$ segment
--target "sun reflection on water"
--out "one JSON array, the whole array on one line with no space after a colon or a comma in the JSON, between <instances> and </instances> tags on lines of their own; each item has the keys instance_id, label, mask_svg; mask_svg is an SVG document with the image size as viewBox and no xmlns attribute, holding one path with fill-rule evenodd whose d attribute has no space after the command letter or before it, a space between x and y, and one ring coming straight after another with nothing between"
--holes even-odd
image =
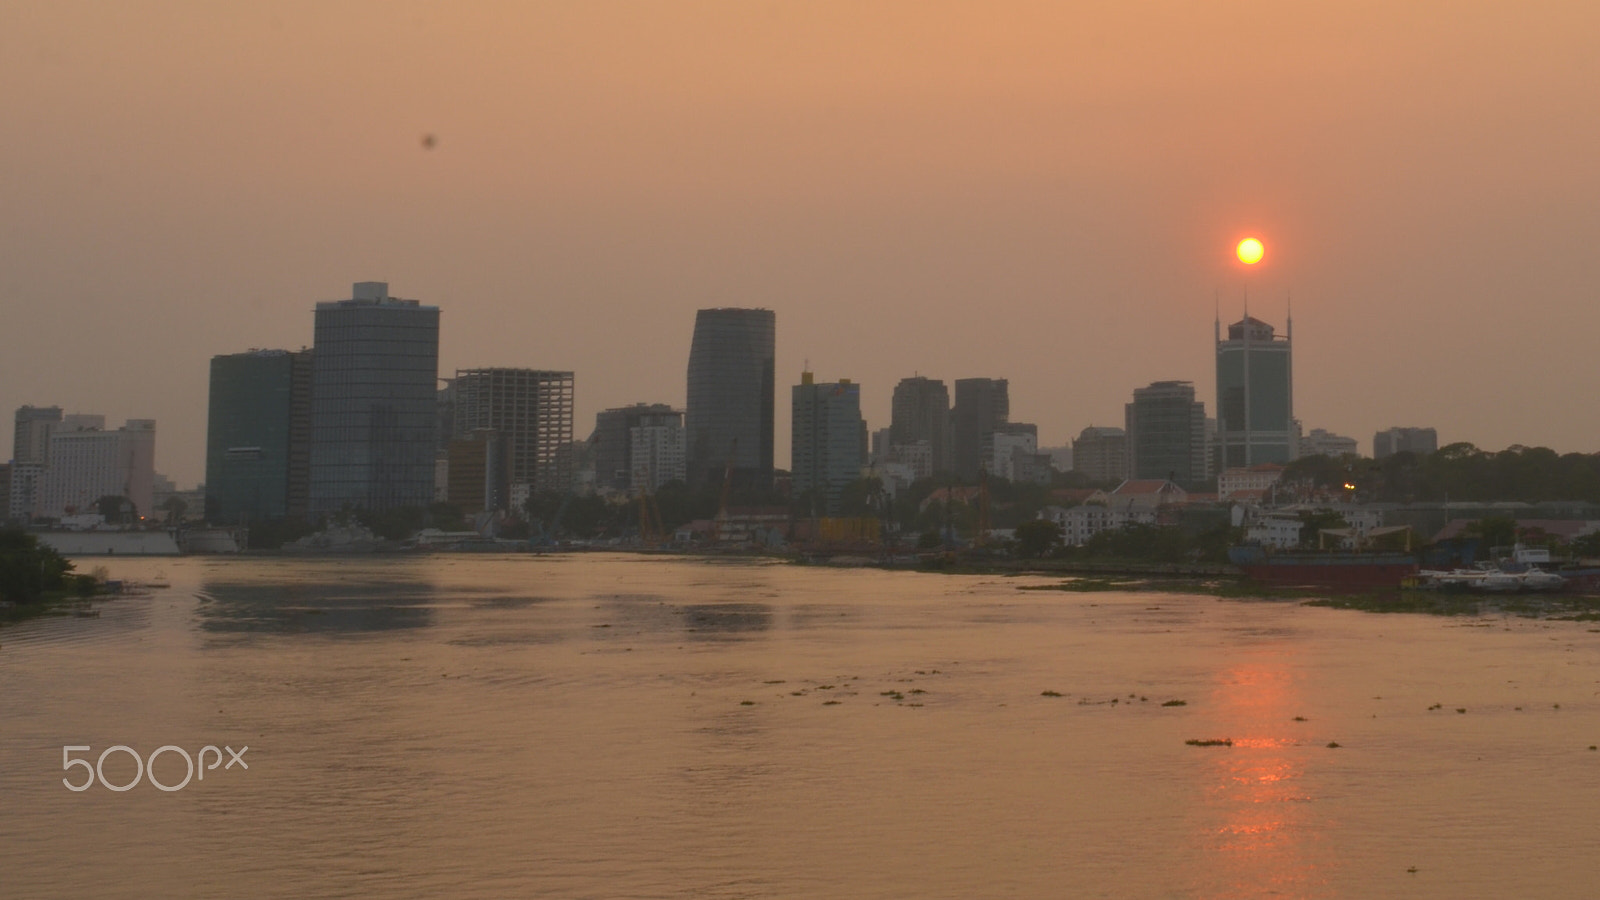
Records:
<instances>
[{"instance_id":1,"label":"sun reflection on water","mask_svg":"<svg viewBox=\"0 0 1600 900\"><path fill-rule=\"evenodd\" d=\"M1203 804L1200 840L1208 883L1197 886L1200 897L1278 896L1304 897L1324 894L1332 862L1329 847L1323 839L1329 825L1306 776L1317 745L1309 739L1308 726L1296 721L1302 703L1292 653L1278 648L1219 672L1206 708L1210 714L1209 729L1230 736L1233 746L1217 749L1196 772L1203 780Z\"/></svg>"}]
</instances>

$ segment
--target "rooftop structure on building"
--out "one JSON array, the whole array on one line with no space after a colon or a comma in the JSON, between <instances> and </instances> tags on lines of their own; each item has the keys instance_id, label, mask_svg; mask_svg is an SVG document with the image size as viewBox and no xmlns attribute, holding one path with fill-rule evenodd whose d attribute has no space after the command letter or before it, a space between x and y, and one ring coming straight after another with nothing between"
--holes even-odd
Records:
<instances>
[{"instance_id":1,"label":"rooftop structure on building","mask_svg":"<svg viewBox=\"0 0 1600 900\"><path fill-rule=\"evenodd\" d=\"M1107 501L1110 506L1115 507L1135 506L1140 507L1154 507L1186 503L1189 496L1187 491L1180 485L1169 479L1128 479L1123 482L1108 495Z\"/></svg>"},{"instance_id":2,"label":"rooftop structure on building","mask_svg":"<svg viewBox=\"0 0 1600 900\"><path fill-rule=\"evenodd\" d=\"M1266 462L1285 464L1292 460L1295 451L1292 378L1292 316L1288 321L1286 335L1277 337L1272 326L1247 314L1242 320L1229 326L1224 340L1219 317L1216 323L1216 358L1218 471Z\"/></svg>"},{"instance_id":3,"label":"rooftop structure on building","mask_svg":"<svg viewBox=\"0 0 1600 900\"><path fill-rule=\"evenodd\" d=\"M760 488L770 487L773 478L775 407L775 313L766 309L716 308L698 310L687 370L687 402L685 412L685 451L690 484L720 483L730 463L737 481Z\"/></svg>"},{"instance_id":4,"label":"rooftop structure on building","mask_svg":"<svg viewBox=\"0 0 1600 900\"><path fill-rule=\"evenodd\" d=\"M386 282L355 283L350 300L316 303L311 406L310 506L312 514L337 512L346 508L384 509L427 506L433 499L438 425L437 392L440 309L389 295Z\"/></svg>"}]
</instances>

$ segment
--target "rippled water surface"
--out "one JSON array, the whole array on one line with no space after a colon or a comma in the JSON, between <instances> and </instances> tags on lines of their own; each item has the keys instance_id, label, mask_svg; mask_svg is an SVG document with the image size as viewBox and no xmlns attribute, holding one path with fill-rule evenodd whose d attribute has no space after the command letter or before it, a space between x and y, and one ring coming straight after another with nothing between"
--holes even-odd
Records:
<instances>
[{"instance_id":1,"label":"rippled water surface","mask_svg":"<svg viewBox=\"0 0 1600 900\"><path fill-rule=\"evenodd\" d=\"M807 568L767 563L589 555L328 560L117 560L113 575L171 586L103 605L100 618L39 620L0 630L0 897L950 897L1591 897L1600 853L1600 636L1593 623L1382 615L1197 596L1019 590L1049 580ZM123 745L147 754L159 747L246 746L248 767L217 768L175 792L65 788L61 747ZM108 781L125 783L137 774L131 757L117 751L102 766ZM181 782L184 760L168 752L154 764L161 782Z\"/></svg>"}]
</instances>

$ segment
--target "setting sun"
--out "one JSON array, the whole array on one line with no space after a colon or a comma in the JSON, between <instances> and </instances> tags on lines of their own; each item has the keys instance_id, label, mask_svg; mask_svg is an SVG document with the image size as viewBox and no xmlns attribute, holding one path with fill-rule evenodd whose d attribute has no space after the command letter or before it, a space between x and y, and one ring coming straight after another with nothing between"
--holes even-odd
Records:
<instances>
[{"instance_id":1,"label":"setting sun","mask_svg":"<svg viewBox=\"0 0 1600 900\"><path fill-rule=\"evenodd\" d=\"M1248 238L1239 242L1236 248L1237 258L1246 265L1254 265L1262 259L1264 252L1263 243L1257 238Z\"/></svg>"}]
</instances>

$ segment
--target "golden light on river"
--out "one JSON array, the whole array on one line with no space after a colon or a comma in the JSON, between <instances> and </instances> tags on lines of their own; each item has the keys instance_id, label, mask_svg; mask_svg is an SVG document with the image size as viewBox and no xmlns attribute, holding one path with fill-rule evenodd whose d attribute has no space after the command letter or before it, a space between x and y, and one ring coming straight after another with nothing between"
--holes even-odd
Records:
<instances>
[{"instance_id":1,"label":"golden light on river","mask_svg":"<svg viewBox=\"0 0 1600 900\"><path fill-rule=\"evenodd\" d=\"M1252 237L1240 241L1236 248L1237 258L1246 265L1254 265L1262 259L1264 252L1264 246L1260 240Z\"/></svg>"}]
</instances>

